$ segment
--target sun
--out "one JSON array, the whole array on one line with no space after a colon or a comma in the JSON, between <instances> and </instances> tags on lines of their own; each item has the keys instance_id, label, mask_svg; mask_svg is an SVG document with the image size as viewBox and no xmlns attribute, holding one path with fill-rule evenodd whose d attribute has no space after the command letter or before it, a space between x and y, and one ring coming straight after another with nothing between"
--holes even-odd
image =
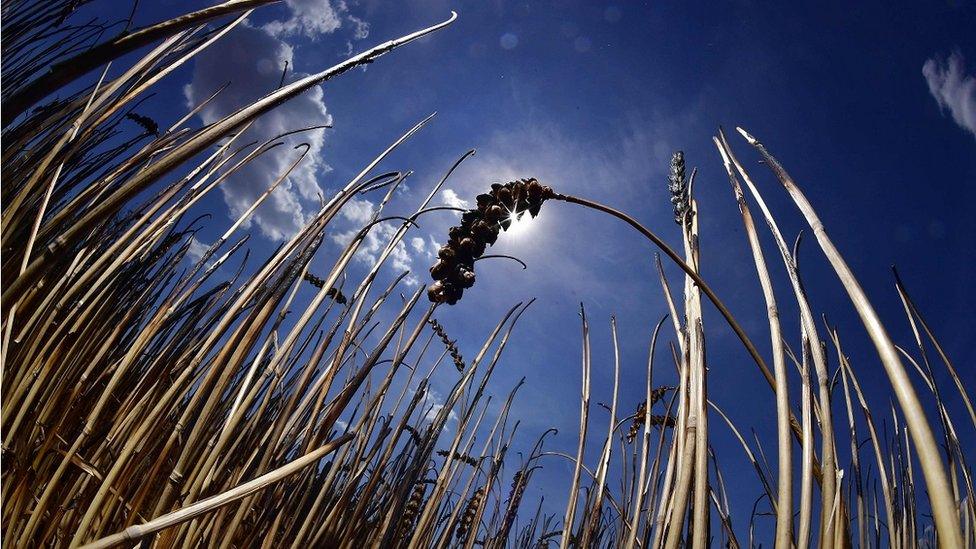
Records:
<instances>
[{"instance_id":1,"label":"sun","mask_svg":"<svg viewBox=\"0 0 976 549\"><path fill-rule=\"evenodd\" d=\"M511 223L506 231L506 232L513 237L518 237L523 235L530 230L532 224L530 216L524 213L520 218L513 213L508 216Z\"/></svg>"}]
</instances>

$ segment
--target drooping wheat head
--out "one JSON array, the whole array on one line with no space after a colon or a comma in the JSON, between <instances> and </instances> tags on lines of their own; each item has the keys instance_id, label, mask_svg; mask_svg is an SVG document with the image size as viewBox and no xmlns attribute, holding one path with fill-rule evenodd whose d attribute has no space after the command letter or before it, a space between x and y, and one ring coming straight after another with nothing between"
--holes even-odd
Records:
<instances>
[{"instance_id":1,"label":"drooping wheat head","mask_svg":"<svg viewBox=\"0 0 976 549\"><path fill-rule=\"evenodd\" d=\"M438 252L438 260L430 270L431 276L435 281L428 289L428 297L432 302L439 303L456 304L465 290L475 284L474 263L484 254L486 247L495 243L500 231L506 230L527 211L534 218L539 212L543 202L552 196L552 189L533 179L523 179L502 184L492 184L490 193L478 195L476 208L463 212L460 226L451 227L448 232L448 242Z\"/></svg>"}]
</instances>

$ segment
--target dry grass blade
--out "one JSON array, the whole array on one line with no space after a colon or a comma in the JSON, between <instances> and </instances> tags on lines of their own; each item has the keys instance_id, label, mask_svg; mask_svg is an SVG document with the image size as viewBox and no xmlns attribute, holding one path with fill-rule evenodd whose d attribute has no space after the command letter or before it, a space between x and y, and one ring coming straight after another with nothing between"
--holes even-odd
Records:
<instances>
[{"instance_id":1,"label":"dry grass blade","mask_svg":"<svg viewBox=\"0 0 976 549\"><path fill-rule=\"evenodd\" d=\"M791 512L777 512L776 534L775 545L776 549L789 549L792 543L793 528L792 523L792 453L790 437L790 416L788 382L784 355L782 333L777 306L772 284L750 210L732 166L731 156L723 136L722 140L712 138L721 155L746 231L766 305L773 359L773 367L776 383L777 425L777 448L778 464L776 508Z\"/></svg>"},{"instance_id":2,"label":"dry grass blade","mask_svg":"<svg viewBox=\"0 0 976 549\"><path fill-rule=\"evenodd\" d=\"M574 472L570 486L565 515L564 515L562 535L560 539L560 548L565 549L569 546L570 536L575 518L576 508L578 504L578 492L581 470L583 466L583 453L585 449L589 414L591 358L589 336L589 326L585 314L585 310L581 304L580 311L583 347L582 352L582 392L580 402L580 418L579 439L576 456L574 460Z\"/></svg>"},{"instance_id":3,"label":"dry grass blade","mask_svg":"<svg viewBox=\"0 0 976 549\"><path fill-rule=\"evenodd\" d=\"M132 526L123 531L82 546L89 549L106 548L137 541L149 535L192 519L197 516L213 511L275 483L302 470L356 437L353 433L346 433L335 440L301 457L286 465L252 480L226 492L216 495L174 512L161 516L141 525Z\"/></svg>"},{"instance_id":4,"label":"dry grass blade","mask_svg":"<svg viewBox=\"0 0 976 549\"><path fill-rule=\"evenodd\" d=\"M857 280L829 236L811 204L787 172L759 141L740 128L739 132L759 151L805 217L821 247L841 281L877 350L906 419L913 440L916 446L941 542L949 546L962 546L961 528L952 497L952 490L927 417L897 352L883 324Z\"/></svg>"}]
</instances>

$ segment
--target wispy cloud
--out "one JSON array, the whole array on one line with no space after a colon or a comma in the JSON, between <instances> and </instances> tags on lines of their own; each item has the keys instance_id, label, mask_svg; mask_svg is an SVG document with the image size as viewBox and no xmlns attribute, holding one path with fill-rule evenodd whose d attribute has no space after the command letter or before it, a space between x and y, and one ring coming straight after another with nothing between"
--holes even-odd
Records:
<instances>
[{"instance_id":1,"label":"wispy cloud","mask_svg":"<svg viewBox=\"0 0 976 549\"><path fill-rule=\"evenodd\" d=\"M458 195L457 192L450 188L446 188L441 191L442 200L445 204L452 207L463 208L469 208L469 203Z\"/></svg>"},{"instance_id":2,"label":"wispy cloud","mask_svg":"<svg viewBox=\"0 0 976 549\"><path fill-rule=\"evenodd\" d=\"M352 27L353 37L356 40L361 40L368 37L370 29L369 23L362 19L350 14L346 14L346 19Z\"/></svg>"},{"instance_id":3,"label":"wispy cloud","mask_svg":"<svg viewBox=\"0 0 976 549\"><path fill-rule=\"evenodd\" d=\"M359 40L367 37L369 32L369 23L349 13L348 7L344 1L333 2L329 0L285 0L290 12L290 17L284 20L273 21L263 26L267 32L277 37L284 37L299 35L315 40L326 34L330 34L342 27L343 22L350 23L354 39Z\"/></svg>"},{"instance_id":4,"label":"wispy cloud","mask_svg":"<svg viewBox=\"0 0 976 549\"><path fill-rule=\"evenodd\" d=\"M344 218L361 225L366 223L373 215L375 206L371 201L364 199L351 198L343 207L340 213Z\"/></svg>"},{"instance_id":5,"label":"wispy cloud","mask_svg":"<svg viewBox=\"0 0 976 549\"><path fill-rule=\"evenodd\" d=\"M426 242L423 238L419 237L414 237L410 240L411 248L418 254L429 255L429 253L426 249Z\"/></svg>"},{"instance_id":6,"label":"wispy cloud","mask_svg":"<svg viewBox=\"0 0 976 549\"><path fill-rule=\"evenodd\" d=\"M530 120L516 128L495 133L490 140L469 163L486 177L479 185L495 181L507 181L515 178L536 177L546 183L569 191L583 193L601 192L611 193L619 199L629 198L628 194L635 191L643 197L646 193L645 182L666 172L672 149L670 137L679 120L646 120L634 117L612 135L597 140L574 133L552 122Z\"/></svg>"},{"instance_id":7,"label":"wispy cloud","mask_svg":"<svg viewBox=\"0 0 976 549\"><path fill-rule=\"evenodd\" d=\"M371 228L363 242L358 249L354 259L364 266L372 267L394 236L400 226L395 222L377 224ZM375 206L371 201L363 199L352 199L340 212L342 217L350 222L353 228L332 234L331 239L340 246L346 246L356 235L360 229L372 216L375 211ZM401 240L394 248L388 260L389 264L398 274L405 271L413 271L412 258L406 244ZM416 286L420 280L412 274L403 279L406 286ZM417 249L416 241L423 239L413 238L410 246L419 253L424 249Z\"/></svg>"},{"instance_id":8,"label":"wispy cloud","mask_svg":"<svg viewBox=\"0 0 976 549\"><path fill-rule=\"evenodd\" d=\"M954 121L961 127L976 136L976 76L966 74L964 57L958 52L954 52L944 59L937 56L929 59L923 64L922 71L930 92L944 112L948 111Z\"/></svg>"},{"instance_id":9,"label":"wispy cloud","mask_svg":"<svg viewBox=\"0 0 976 549\"><path fill-rule=\"evenodd\" d=\"M197 263L204 255L211 245L201 242L201 241L195 237L192 236L186 253L186 258L193 263Z\"/></svg>"},{"instance_id":10,"label":"wispy cloud","mask_svg":"<svg viewBox=\"0 0 976 549\"><path fill-rule=\"evenodd\" d=\"M332 4L324 0L287 0L288 18L257 27L245 22L196 57L192 79L183 89L188 105L195 106L226 84L231 83L198 114L204 123L209 124L258 99L279 86L284 68L295 66L295 49L284 38L298 34L312 39L337 31L345 21L350 21L355 39L368 34L368 23L351 17L344 2ZM324 131L320 129L300 133L285 139L287 145L308 144L309 150L304 160L246 222L246 226L255 223L264 236L272 240L282 240L294 234L303 224L309 212L317 206L321 190L317 179L332 168L323 160ZM220 186L231 216L239 216L293 163L299 152L280 147L255 159ZM331 124L332 118L326 107L322 88L317 86L260 117L238 142L263 141L276 135L310 126ZM291 72L287 80L299 78L302 74Z\"/></svg>"},{"instance_id":11,"label":"wispy cloud","mask_svg":"<svg viewBox=\"0 0 976 549\"><path fill-rule=\"evenodd\" d=\"M433 422L444 407L445 398L441 394L429 387L428 388L420 404L423 408L430 407L424 418L424 422ZM459 418L456 412L453 409L448 412L447 421L444 428L449 431L453 424L456 424Z\"/></svg>"}]
</instances>

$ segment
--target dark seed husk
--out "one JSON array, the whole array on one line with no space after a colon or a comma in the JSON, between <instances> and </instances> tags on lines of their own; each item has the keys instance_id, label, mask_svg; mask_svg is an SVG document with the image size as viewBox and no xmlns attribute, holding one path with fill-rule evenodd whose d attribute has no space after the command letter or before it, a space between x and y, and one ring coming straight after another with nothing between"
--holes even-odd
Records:
<instances>
[{"instance_id":1,"label":"dark seed husk","mask_svg":"<svg viewBox=\"0 0 976 549\"><path fill-rule=\"evenodd\" d=\"M553 196L553 190L534 179L523 179L502 184L493 182L491 192L478 195L476 199L477 208L462 213L460 226L452 227L448 230L449 242L438 251L439 260L430 270L434 283L428 288L428 297L432 302L454 304L461 298L464 289L472 287L475 281L474 262L484 254L487 247L496 243L500 231L509 229L514 219L518 219L527 212L533 217L537 216L544 201Z\"/></svg>"}]
</instances>

